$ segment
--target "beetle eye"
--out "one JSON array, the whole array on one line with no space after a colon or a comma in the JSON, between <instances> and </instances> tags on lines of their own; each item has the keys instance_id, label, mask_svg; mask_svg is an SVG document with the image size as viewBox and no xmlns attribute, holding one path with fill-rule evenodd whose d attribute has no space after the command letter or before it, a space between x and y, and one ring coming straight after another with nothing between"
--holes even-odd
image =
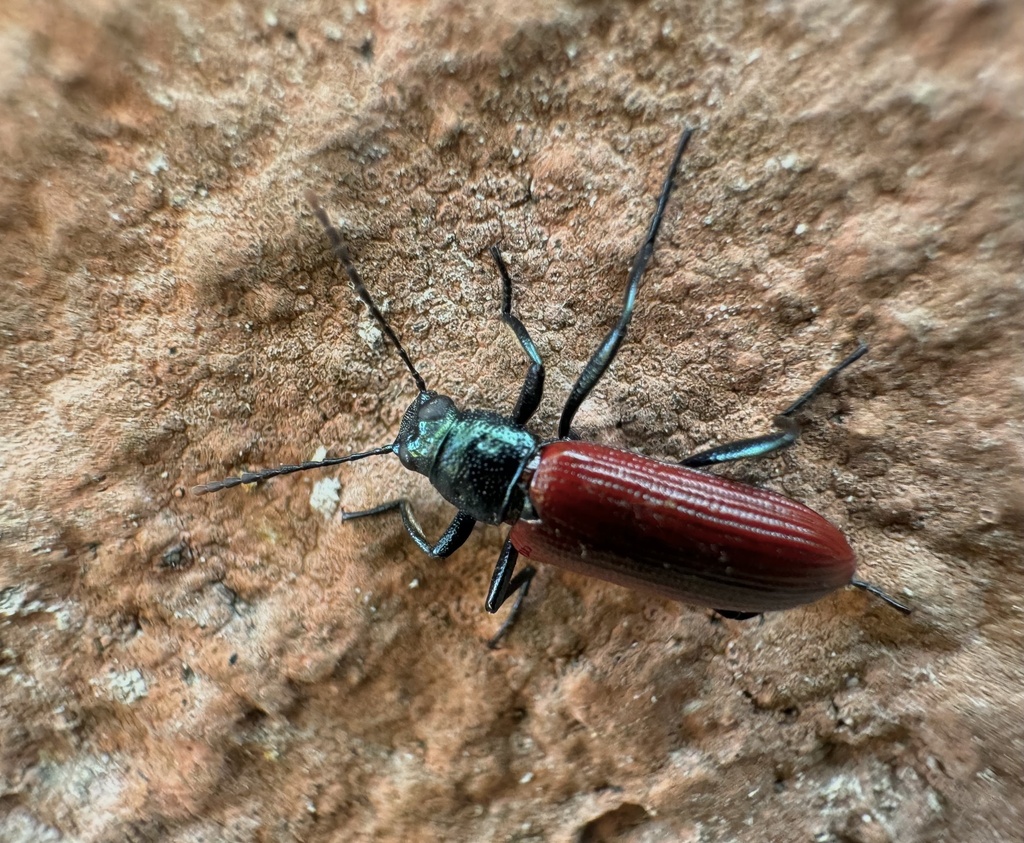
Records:
<instances>
[{"instance_id":1,"label":"beetle eye","mask_svg":"<svg viewBox=\"0 0 1024 843\"><path fill-rule=\"evenodd\" d=\"M450 402L442 396L436 396L431 398L427 401L419 408L418 415L419 420L424 421L436 421L442 419L447 413Z\"/></svg>"}]
</instances>

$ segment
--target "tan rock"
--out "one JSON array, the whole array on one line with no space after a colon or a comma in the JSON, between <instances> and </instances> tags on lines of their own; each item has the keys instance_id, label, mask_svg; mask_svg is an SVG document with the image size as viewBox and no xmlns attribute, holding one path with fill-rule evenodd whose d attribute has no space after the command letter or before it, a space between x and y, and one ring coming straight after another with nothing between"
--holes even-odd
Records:
<instances>
[{"instance_id":1,"label":"tan rock","mask_svg":"<svg viewBox=\"0 0 1024 843\"><path fill-rule=\"evenodd\" d=\"M1015 2L596 3L331 3L3 2L0 31L0 840L1012 841L1024 827L1022 386L1024 16ZM320 479L338 478L340 507L355 510L406 493L432 535L451 514L427 485L387 457L197 499L185 489L245 469L389 443L414 389L352 292L301 198L312 187L348 236L356 262L429 382L467 406L511 409L526 365L499 317L499 281L485 250L500 241L518 286L516 306L550 368L536 431L551 436L565 393L614 316L672 146L685 124L697 127L623 354L579 415L580 426L597 439L674 460L712 443L767 430L772 416L862 337L873 351L817 404L797 449L728 472L804 500L847 530L865 575L917 607L909 621L853 590L762 622L713 622L707 613L545 568L503 651L484 649L499 620L482 609L503 532L483 528L449 561L424 559L393 517L345 524L312 492Z\"/></svg>"}]
</instances>

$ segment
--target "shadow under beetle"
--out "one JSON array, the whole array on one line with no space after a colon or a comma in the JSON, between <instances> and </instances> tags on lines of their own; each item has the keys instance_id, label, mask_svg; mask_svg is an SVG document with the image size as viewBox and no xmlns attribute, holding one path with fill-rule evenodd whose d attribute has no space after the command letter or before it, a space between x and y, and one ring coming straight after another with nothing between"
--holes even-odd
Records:
<instances>
[{"instance_id":1,"label":"shadow under beetle","mask_svg":"<svg viewBox=\"0 0 1024 843\"><path fill-rule=\"evenodd\" d=\"M398 510L410 537L432 557L447 557L465 542L477 522L513 525L496 564L487 595L486 610L496 612L514 592L517 596L507 620L488 643L493 648L509 629L521 606L536 570L531 566L514 573L519 555L669 598L710 607L726 617L739 619L809 603L849 584L874 594L904 614L911 610L875 586L855 577L855 555L841 532L816 512L782 495L694 469L773 453L794 444L801 432L795 414L868 348L862 344L773 420L779 431L722 445L671 464L612 447L579 441L570 430L577 411L614 359L632 318L638 287L651 257L679 163L693 133L687 128L679 140L644 241L633 262L619 319L584 368L562 408L557 440L542 442L524 427L541 402L545 366L523 323L511 313L512 281L498 247L490 250L502 282L501 320L513 331L530 365L511 416L484 410L459 410L451 398L430 390L364 285L341 236L312 192L306 197L357 293L410 372L420 393L406 411L395 443L361 453L264 470L195 487L197 495L287 474L395 452L405 467L421 474L459 511L437 542L428 541L404 498L343 516L344 521Z\"/></svg>"}]
</instances>

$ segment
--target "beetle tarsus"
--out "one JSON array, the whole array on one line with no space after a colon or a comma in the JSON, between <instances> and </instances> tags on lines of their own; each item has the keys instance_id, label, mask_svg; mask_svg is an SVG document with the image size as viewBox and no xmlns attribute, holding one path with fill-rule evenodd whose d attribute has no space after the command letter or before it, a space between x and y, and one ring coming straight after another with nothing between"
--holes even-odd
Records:
<instances>
[{"instance_id":1,"label":"beetle tarsus","mask_svg":"<svg viewBox=\"0 0 1024 843\"><path fill-rule=\"evenodd\" d=\"M865 581L854 578L850 583L853 586L869 593L879 598L893 608L905 615L911 615L913 610L908 606L895 599L879 587Z\"/></svg>"}]
</instances>

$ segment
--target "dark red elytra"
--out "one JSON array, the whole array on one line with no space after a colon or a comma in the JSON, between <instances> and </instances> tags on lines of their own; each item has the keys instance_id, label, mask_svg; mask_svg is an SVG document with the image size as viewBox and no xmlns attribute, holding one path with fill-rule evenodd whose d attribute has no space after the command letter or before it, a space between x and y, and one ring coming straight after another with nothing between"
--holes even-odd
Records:
<instances>
[{"instance_id":1,"label":"dark red elytra","mask_svg":"<svg viewBox=\"0 0 1024 843\"><path fill-rule=\"evenodd\" d=\"M696 470L589 442L561 441L541 447L539 463L528 479L528 494L536 517L518 520L509 536L522 557L673 599L733 612L758 612L787 609L812 602L852 582L856 566L854 554L842 532L810 508L785 496Z\"/></svg>"},{"instance_id":2,"label":"dark red elytra","mask_svg":"<svg viewBox=\"0 0 1024 843\"><path fill-rule=\"evenodd\" d=\"M494 569L485 605L491 613L516 594L511 613L489 644L494 647L514 620L536 570L531 566L515 572L518 555L677 600L704 605L736 618L809 603L849 584L876 595L901 612L911 611L875 586L855 578L855 556L841 532L813 510L784 496L696 470L740 459L765 456L795 444L800 434L796 414L842 371L868 351L863 344L835 366L775 419L776 432L724 444L695 454L674 465L629 452L580 441L571 428L576 412L616 357L631 320L640 283L651 258L679 164L693 131L685 130L679 140L645 238L633 261L619 318L585 366L563 405L556 441L544 443L524 427L540 405L545 377L543 361L525 326L512 312L512 278L497 246L490 250L502 281L501 320L512 330L530 366L510 415L482 410L459 410L449 397L430 391L362 281L342 237L312 193L306 195L352 285L411 374L418 390L394 443L351 455L269 469L195 487L197 495L281 475L394 453L406 468L427 476L436 490L459 511L436 543L424 536L405 498L342 516L346 520L397 511L414 543L433 557L447 557L465 542L477 522L514 524Z\"/></svg>"}]
</instances>

